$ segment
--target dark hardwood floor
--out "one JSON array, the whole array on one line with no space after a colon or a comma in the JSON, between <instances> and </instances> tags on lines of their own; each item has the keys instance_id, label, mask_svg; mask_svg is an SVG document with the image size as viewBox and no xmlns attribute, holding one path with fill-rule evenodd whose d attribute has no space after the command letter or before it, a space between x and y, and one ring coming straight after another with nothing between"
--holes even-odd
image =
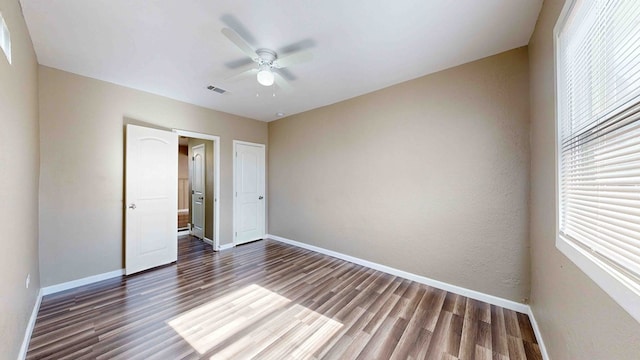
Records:
<instances>
[{"instance_id":1,"label":"dark hardwood floor","mask_svg":"<svg viewBox=\"0 0 640 360\"><path fill-rule=\"evenodd\" d=\"M44 297L29 347L27 359L372 359L542 359L528 316L383 273L348 262L270 240L263 240L218 253L212 252L210 246L186 236L179 241L179 259L177 264L126 277L109 280Z\"/></svg>"}]
</instances>

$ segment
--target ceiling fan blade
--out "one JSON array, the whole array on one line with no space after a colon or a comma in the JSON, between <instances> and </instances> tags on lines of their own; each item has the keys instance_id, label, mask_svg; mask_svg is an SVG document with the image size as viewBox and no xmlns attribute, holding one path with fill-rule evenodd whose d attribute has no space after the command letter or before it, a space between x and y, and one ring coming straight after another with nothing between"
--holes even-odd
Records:
<instances>
[{"instance_id":1,"label":"ceiling fan blade","mask_svg":"<svg viewBox=\"0 0 640 360\"><path fill-rule=\"evenodd\" d=\"M257 59L257 55L254 49L239 35L233 30L229 28L223 28L221 31L223 35L224 35L239 48L239 49L253 60Z\"/></svg>"},{"instance_id":2,"label":"ceiling fan blade","mask_svg":"<svg viewBox=\"0 0 640 360\"><path fill-rule=\"evenodd\" d=\"M274 73L275 72L278 72L284 79L290 82L294 81L298 78L287 68L273 68Z\"/></svg>"},{"instance_id":3,"label":"ceiling fan blade","mask_svg":"<svg viewBox=\"0 0 640 360\"><path fill-rule=\"evenodd\" d=\"M308 51L301 51L276 59L274 62L274 67L279 68L285 68L295 64L302 63L311 60L313 57L312 53Z\"/></svg>"},{"instance_id":4,"label":"ceiling fan blade","mask_svg":"<svg viewBox=\"0 0 640 360\"><path fill-rule=\"evenodd\" d=\"M291 86L287 80L279 73L274 71L275 82L277 86L285 92L290 92L293 90Z\"/></svg>"},{"instance_id":5,"label":"ceiling fan blade","mask_svg":"<svg viewBox=\"0 0 640 360\"><path fill-rule=\"evenodd\" d=\"M246 70L240 72L230 76L225 79L227 81L235 81L243 79L251 76L255 76L255 73L256 75L258 69L254 67L253 68Z\"/></svg>"}]
</instances>

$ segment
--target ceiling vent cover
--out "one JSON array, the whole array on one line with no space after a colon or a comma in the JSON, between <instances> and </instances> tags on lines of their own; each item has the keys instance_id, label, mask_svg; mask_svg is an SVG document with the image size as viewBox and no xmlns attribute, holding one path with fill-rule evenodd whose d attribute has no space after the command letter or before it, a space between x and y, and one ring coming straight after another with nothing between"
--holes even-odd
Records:
<instances>
[{"instance_id":1,"label":"ceiling vent cover","mask_svg":"<svg viewBox=\"0 0 640 360\"><path fill-rule=\"evenodd\" d=\"M212 85L210 85L206 87L208 88L207 89L215 92L221 94L225 94L223 93L228 92L226 90L216 87Z\"/></svg>"}]
</instances>

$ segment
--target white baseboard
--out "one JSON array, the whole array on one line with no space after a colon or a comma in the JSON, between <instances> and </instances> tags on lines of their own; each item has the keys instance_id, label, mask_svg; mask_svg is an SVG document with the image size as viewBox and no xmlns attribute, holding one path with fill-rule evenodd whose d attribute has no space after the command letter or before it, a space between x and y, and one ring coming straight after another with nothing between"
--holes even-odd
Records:
<instances>
[{"instance_id":1,"label":"white baseboard","mask_svg":"<svg viewBox=\"0 0 640 360\"><path fill-rule=\"evenodd\" d=\"M43 295L42 289L40 289L37 296L29 321L26 328L23 340L18 356L17 360L24 360L28 351L28 347L35 325L41 302Z\"/></svg>"},{"instance_id":2,"label":"white baseboard","mask_svg":"<svg viewBox=\"0 0 640 360\"><path fill-rule=\"evenodd\" d=\"M373 262L348 255L292 240L275 235L267 234L267 238L334 257L383 272L437 288L463 296L522 313L527 314L531 321L542 356L544 360L550 360L539 328L532 310L529 305L498 297L440 281L411 273Z\"/></svg>"},{"instance_id":3,"label":"white baseboard","mask_svg":"<svg viewBox=\"0 0 640 360\"><path fill-rule=\"evenodd\" d=\"M539 348L543 358L543 360L549 360L549 358L546 347L544 343L542 335L540 329L533 313L533 309L529 306L528 307L528 315L534 331Z\"/></svg>"},{"instance_id":4,"label":"white baseboard","mask_svg":"<svg viewBox=\"0 0 640 360\"><path fill-rule=\"evenodd\" d=\"M212 245L212 247L214 243L212 242L214 241L205 237L202 240L206 243Z\"/></svg>"},{"instance_id":5,"label":"white baseboard","mask_svg":"<svg viewBox=\"0 0 640 360\"><path fill-rule=\"evenodd\" d=\"M236 246L235 245L234 243L229 243L227 244L221 244L218 246L218 250L220 251L230 249Z\"/></svg>"},{"instance_id":6,"label":"white baseboard","mask_svg":"<svg viewBox=\"0 0 640 360\"><path fill-rule=\"evenodd\" d=\"M125 272L124 268L119 270L117 270L101 274L91 276L55 285L45 287L41 289L43 296L59 292L78 287L86 285L100 281L117 277L122 276Z\"/></svg>"},{"instance_id":7,"label":"white baseboard","mask_svg":"<svg viewBox=\"0 0 640 360\"><path fill-rule=\"evenodd\" d=\"M303 248L337 258L410 280L498 306L523 313L529 316L543 359L549 360L549 358L540 329L530 306L506 299L432 279L348 255L292 240L267 233L266 237L280 242ZM40 289L39 293L26 329L24 339L17 360L25 359L29 344L43 296L105 280L123 275L126 271L122 269L47 287ZM236 244L229 243L218 246L218 251L233 248ZM205 242L213 243L210 239L204 238Z\"/></svg>"},{"instance_id":8,"label":"white baseboard","mask_svg":"<svg viewBox=\"0 0 640 360\"><path fill-rule=\"evenodd\" d=\"M531 321L542 356L544 360L549 360L545 345L533 312L529 305L498 297L433 279L418 275L394 268L334 251L303 243L267 233L266 237L277 241L306 249L344 260L376 270L400 277L447 291L470 298L508 309L523 313L528 315Z\"/></svg>"},{"instance_id":9,"label":"white baseboard","mask_svg":"<svg viewBox=\"0 0 640 360\"><path fill-rule=\"evenodd\" d=\"M317 252L344 260L397 276L410 280L474 299L523 313L528 313L528 306L524 304L462 287L454 285L408 272L348 255L292 240L277 236L268 234L267 237L271 239Z\"/></svg>"},{"instance_id":10,"label":"white baseboard","mask_svg":"<svg viewBox=\"0 0 640 360\"><path fill-rule=\"evenodd\" d=\"M181 230L177 232L178 236L190 235L190 230L188 229L184 230Z\"/></svg>"}]
</instances>

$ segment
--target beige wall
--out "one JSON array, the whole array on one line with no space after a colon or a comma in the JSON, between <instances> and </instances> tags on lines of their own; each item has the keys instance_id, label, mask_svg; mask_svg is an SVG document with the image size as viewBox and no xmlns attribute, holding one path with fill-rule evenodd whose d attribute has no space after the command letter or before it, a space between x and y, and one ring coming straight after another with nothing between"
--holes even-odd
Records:
<instances>
[{"instance_id":1,"label":"beige wall","mask_svg":"<svg viewBox=\"0 0 640 360\"><path fill-rule=\"evenodd\" d=\"M205 146L205 237L210 240L214 240L214 220L213 222L214 211L214 144L212 140L207 140L191 138L189 140L189 152L188 159L192 159L193 155L192 148L203 143ZM191 209L192 201L191 198L189 203L190 215L191 219ZM191 172L192 162L189 162L189 172Z\"/></svg>"},{"instance_id":2,"label":"beige wall","mask_svg":"<svg viewBox=\"0 0 640 360\"><path fill-rule=\"evenodd\" d=\"M552 31L563 5L563 0L546 0L529 47L531 88L531 147L532 161L531 174L530 227L532 275L531 305L542 332L550 356L554 359L640 359L640 324L630 316L555 247L555 168L555 117L553 51Z\"/></svg>"},{"instance_id":3,"label":"beige wall","mask_svg":"<svg viewBox=\"0 0 640 360\"><path fill-rule=\"evenodd\" d=\"M15 359L18 354L40 285L38 261L38 192L39 164L37 76L37 62L30 38L20 11L18 2L14 0L0 0L0 11L6 22L11 34L12 46L12 66L8 62L0 49L0 146L0 228L3 232L0 243L0 358ZM28 274L32 275L29 289L25 289L25 281Z\"/></svg>"},{"instance_id":4,"label":"beige wall","mask_svg":"<svg viewBox=\"0 0 640 360\"><path fill-rule=\"evenodd\" d=\"M269 233L358 257L449 283L517 301L529 297L529 252L527 239L529 155L528 137L529 131L528 57L526 48L521 48L460 66L346 101L269 123Z\"/></svg>"},{"instance_id":5,"label":"beige wall","mask_svg":"<svg viewBox=\"0 0 640 360\"><path fill-rule=\"evenodd\" d=\"M178 176L179 178L188 179L189 177L189 171L188 164L189 166L188 155L188 147L186 146L181 145L179 146L178 163Z\"/></svg>"},{"instance_id":6,"label":"beige wall","mask_svg":"<svg viewBox=\"0 0 640 360\"><path fill-rule=\"evenodd\" d=\"M40 262L43 286L47 286L123 268L123 169L124 135L123 118L133 119L162 127L182 129L221 136L221 165L220 228L221 244L232 243L232 141L236 139L264 143L268 140L266 123L240 117L203 108L139 91L45 67L39 66L39 77L41 141L40 222Z\"/></svg>"}]
</instances>

